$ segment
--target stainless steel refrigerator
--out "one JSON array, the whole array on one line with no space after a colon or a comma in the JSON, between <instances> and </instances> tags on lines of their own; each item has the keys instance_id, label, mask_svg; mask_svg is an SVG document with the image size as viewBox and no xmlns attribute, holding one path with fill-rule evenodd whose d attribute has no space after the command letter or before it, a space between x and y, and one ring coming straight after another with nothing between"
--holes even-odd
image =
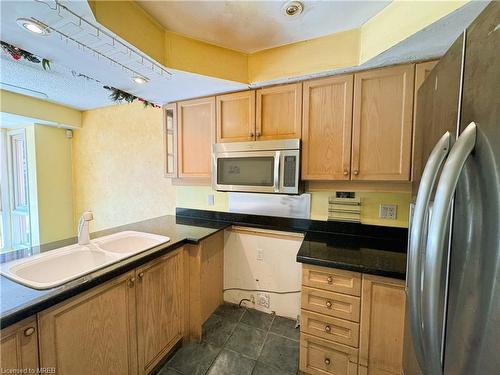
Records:
<instances>
[{"instance_id":1,"label":"stainless steel refrigerator","mask_svg":"<svg viewBox=\"0 0 500 375\"><path fill-rule=\"evenodd\" d=\"M405 331L404 370L406 375L420 374L429 375L479 375L500 374L500 2L493 1L463 33L427 77L418 92L415 151L425 165L418 187L418 193L411 213L408 258L407 287L407 311Z\"/></svg>"}]
</instances>

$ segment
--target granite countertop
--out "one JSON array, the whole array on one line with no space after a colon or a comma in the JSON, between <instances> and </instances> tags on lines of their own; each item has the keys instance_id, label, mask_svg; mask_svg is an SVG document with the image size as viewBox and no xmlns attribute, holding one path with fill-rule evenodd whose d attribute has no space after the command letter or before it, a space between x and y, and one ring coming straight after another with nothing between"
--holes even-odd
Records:
<instances>
[{"instance_id":1,"label":"granite countertop","mask_svg":"<svg viewBox=\"0 0 500 375\"><path fill-rule=\"evenodd\" d=\"M3 276L0 276L0 328L6 327L58 303L137 267L151 260L176 249L186 243L191 243L195 244L201 240L229 226L228 222L220 222L171 216L165 216L157 218L102 231L91 234L91 239L127 230L142 231L171 237L169 242L130 257L65 284L61 286L45 290L36 290L17 283ZM77 242L76 237L52 244L46 245L41 248L37 247L23 252L19 257L28 256L53 249L62 246L73 244Z\"/></svg>"},{"instance_id":2,"label":"granite countertop","mask_svg":"<svg viewBox=\"0 0 500 375\"><path fill-rule=\"evenodd\" d=\"M12 281L0 275L0 329L10 325L115 277L169 252L187 243L195 244L209 236L232 225L238 225L304 233L305 237L297 254L297 261L302 263L348 270L396 278L405 279L407 229L391 228L357 224L285 218L184 209L177 209L178 216L166 216L92 233L91 239L127 230L141 231L171 237L169 242L122 260L116 263L58 287L46 290L35 290ZM77 243L76 237L39 247L35 247L19 252L0 255L0 263L32 255L60 247Z\"/></svg>"},{"instance_id":3,"label":"granite countertop","mask_svg":"<svg viewBox=\"0 0 500 375\"><path fill-rule=\"evenodd\" d=\"M297 255L297 261L302 263L366 273L383 276L401 279L405 280L406 270L406 254L401 246L400 241L394 241L389 238L380 238L335 234L330 234L314 232L308 232L305 237Z\"/></svg>"}]
</instances>

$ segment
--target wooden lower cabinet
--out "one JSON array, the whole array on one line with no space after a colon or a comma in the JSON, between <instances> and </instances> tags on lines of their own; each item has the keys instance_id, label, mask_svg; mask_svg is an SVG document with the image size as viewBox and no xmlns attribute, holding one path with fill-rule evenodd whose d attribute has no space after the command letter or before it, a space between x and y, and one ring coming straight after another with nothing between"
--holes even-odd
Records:
<instances>
[{"instance_id":1,"label":"wooden lower cabinet","mask_svg":"<svg viewBox=\"0 0 500 375\"><path fill-rule=\"evenodd\" d=\"M348 374L371 375L390 375L402 374L402 359L405 312L405 298L404 281L395 279L309 265L303 265L301 316L300 370L307 374L316 375L340 375Z\"/></svg>"},{"instance_id":2,"label":"wooden lower cabinet","mask_svg":"<svg viewBox=\"0 0 500 375\"><path fill-rule=\"evenodd\" d=\"M358 350L344 345L339 344L323 339L302 333L300 340L300 370L308 374L317 375L356 375L358 366L357 364L358 354Z\"/></svg>"},{"instance_id":3,"label":"wooden lower cabinet","mask_svg":"<svg viewBox=\"0 0 500 375\"><path fill-rule=\"evenodd\" d=\"M44 367L54 367L58 375L118 374L148 374L183 336L184 296L184 271L183 248L180 248L69 300L52 307L38 314L40 365Z\"/></svg>"},{"instance_id":4,"label":"wooden lower cabinet","mask_svg":"<svg viewBox=\"0 0 500 375\"><path fill-rule=\"evenodd\" d=\"M0 331L0 373L17 373L12 370L27 370L30 374L29 370L34 370L39 367L38 344L38 331L36 317L33 316L6 328Z\"/></svg>"},{"instance_id":5,"label":"wooden lower cabinet","mask_svg":"<svg viewBox=\"0 0 500 375\"><path fill-rule=\"evenodd\" d=\"M223 301L224 232L220 231L201 241L196 245L191 245L187 246L187 254L189 265L189 302L188 306L189 324L186 328L187 334L191 340L201 341L203 324Z\"/></svg>"},{"instance_id":6,"label":"wooden lower cabinet","mask_svg":"<svg viewBox=\"0 0 500 375\"><path fill-rule=\"evenodd\" d=\"M183 336L183 313L184 305L183 300L184 294L183 287L183 253L181 248L175 251L146 264L136 270L136 294L138 343L138 356L139 372L148 373L173 347Z\"/></svg>"},{"instance_id":7,"label":"wooden lower cabinet","mask_svg":"<svg viewBox=\"0 0 500 375\"><path fill-rule=\"evenodd\" d=\"M402 374L402 361L405 314L405 291L404 281L383 277L364 274L362 284L361 320L360 337L359 365L367 367L366 375Z\"/></svg>"},{"instance_id":8,"label":"wooden lower cabinet","mask_svg":"<svg viewBox=\"0 0 500 375\"><path fill-rule=\"evenodd\" d=\"M134 281L135 273L131 271L85 293L41 312L38 316L40 335L40 359L41 367L55 367L57 375L119 374L138 374L137 355L136 308Z\"/></svg>"}]
</instances>

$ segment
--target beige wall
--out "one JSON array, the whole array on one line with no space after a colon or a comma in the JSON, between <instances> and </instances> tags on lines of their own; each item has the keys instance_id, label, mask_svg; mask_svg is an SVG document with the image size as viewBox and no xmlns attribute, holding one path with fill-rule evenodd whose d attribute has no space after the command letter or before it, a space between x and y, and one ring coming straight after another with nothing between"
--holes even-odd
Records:
<instances>
[{"instance_id":1,"label":"beige wall","mask_svg":"<svg viewBox=\"0 0 500 375\"><path fill-rule=\"evenodd\" d=\"M163 177L163 123L162 110L155 108L144 108L140 102L106 107L83 112L82 119L82 129L74 132L73 147L73 159L75 206L75 220L84 210L93 210L95 219L91 224L91 231L99 230L146 219L175 213L175 191L171 184L171 180Z\"/></svg>"}]
</instances>

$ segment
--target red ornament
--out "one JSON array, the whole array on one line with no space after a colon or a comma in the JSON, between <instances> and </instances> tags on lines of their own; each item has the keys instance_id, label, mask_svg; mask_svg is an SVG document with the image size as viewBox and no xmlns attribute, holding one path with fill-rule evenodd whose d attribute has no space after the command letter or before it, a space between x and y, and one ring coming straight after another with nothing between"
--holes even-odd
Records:
<instances>
[{"instance_id":1,"label":"red ornament","mask_svg":"<svg viewBox=\"0 0 500 375\"><path fill-rule=\"evenodd\" d=\"M15 61L16 59L16 61L21 59L21 55L19 54L11 54L12 57Z\"/></svg>"}]
</instances>

